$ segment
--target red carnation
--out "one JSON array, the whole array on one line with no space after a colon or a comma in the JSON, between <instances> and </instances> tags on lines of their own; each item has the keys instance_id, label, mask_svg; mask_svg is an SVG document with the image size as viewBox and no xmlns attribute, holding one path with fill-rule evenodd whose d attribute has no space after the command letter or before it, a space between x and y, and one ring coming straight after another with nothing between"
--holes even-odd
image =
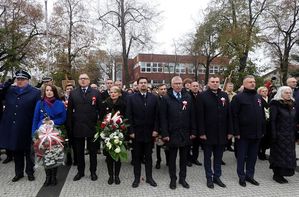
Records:
<instances>
[{"instance_id":1,"label":"red carnation","mask_svg":"<svg viewBox=\"0 0 299 197\"><path fill-rule=\"evenodd\" d=\"M112 125L112 129L115 130L117 127L114 125Z\"/></svg>"},{"instance_id":2,"label":"red carnation","mask_svg":"<svg viewBox=\"0 0 299 197\"><path fill-rule=\"evenodd\" d=\"M100 127L103 129L106 127L106 123L102 122Z\"/></svg>"},{"instance_id":3,"label":"red carnation","mask_svg":"<svg viewBox=\"0 0 299 197\"><path fill-rule=\"evenodd\" d=\"M126 130L126 126L124 125L122 125L120 126L121 130Z\"/></svg>"},{"instance_id":4,"label":"red carnation","mask_svg":"<svg viewBox=\"0 0 299 197\"><path fill-rule=\"evenodd\" d=\"M116 124L120 124L121 122L121 120L119 119L117 119Z\"/></svg>"}]
</instances>

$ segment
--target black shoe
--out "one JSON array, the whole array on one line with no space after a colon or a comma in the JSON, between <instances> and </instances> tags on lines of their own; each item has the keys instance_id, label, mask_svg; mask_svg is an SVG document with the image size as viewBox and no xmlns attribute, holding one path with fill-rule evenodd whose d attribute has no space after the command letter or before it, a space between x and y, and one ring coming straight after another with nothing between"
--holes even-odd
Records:
<instances>
[{"instance_id":1,"label":"black shoe","mask_svg":"<svg viewBox=\"0 0 299 197\"><path fill-rule=\"evenodd\" d=\"M221 164L222 165L226 165L226 164L222 159Z\"/></svg>"},{"instance_id":2,"label":"black shoe","mask_svg":"<svg viewBox=\"0 0 299 197\"><path fill-rule=\"evenodd\" d=\"M154 187L158 186L157 185L157 183L151 178L152 179L147 179L146 182L147 183Z\"/></svg>"},{"instance_id":3,"label":"black shoe","mask_svg":"<svg viewBox=\"0 0 299 197\"><path fill-rule=\"evenodd\" d=\"M214 183L221 187L225 188L227 186L219 179L221 178L214 178L213 181Z\"/></svg>"},{"instance_id":4,"label":"black shoe","mask_svg":"<svg viewBox=\"0 0 299 197\"><path fill-rule=\"evenodd\" d=\"M265 154L265 153L260 152L259 151L258 156L259 159L265 161L263 160L267 160L267 158Z\"/></svg>"},{"instance_id":5,"label":"black shoe","mask_svg":"<svg viewBox=\"0 0 299 197\"><path fill-rule=\"evenodd\" d=\"M6 164L12 161L13 160L12 157L8 157L1 163Z\"/></svg>"},{"instance_id":6,"label":"black shoe","mask_svg":"<svg viewBox=\"0 0 299 197\"><path fill-rule=\"evenodd\" d=\"M193 166L191 165L193 164L189 161L187 161L186 165L189 167Z\"/></svg>"},{"instance_id":7,"label":"black shoe","mask_svg":"<svg viewBox=\"0 0 299 197\"><path fill-rule=\"evenodd\" d=\"M160 169L160 162L157 162L155 166L156 169Z\"/></svg>"},{"instance_id":8,"label":"black shoe","mask_svg":"<svg viewBox=\"0 0 299 197\"><path fill-rule=\"evenodd\" d=\"M211 189L215 188L214 187L214 185L212 181L210 180L208 180L207 183L207 187Z\"/></svg>"},{"instance_id":9,"label":"black shoe","mask_svg":"<svg viewBox=\"0 0 299 197\"><path fill-rule=\"evenodd\" d=\"M254 185L259 186L259 183L257 181L250 177L246 177L245 180L250 183Z\"/></svg>"},{"instance_id":10,"label":"black shoe","mask_svg":"<svg viewBox=\"0 0 299 197\"><path fill-rule=\"evenodd\" d=\"M135 188L137 188L139 185L139 181L135 180L134 181L132 184L132 187Z\"/></svg>"},{"instance_id":11,"label":"black shoe","mask_svg":"<svg viewBox=\"0 0 299 197\"><path fill-rule=\"evenodd\" d=\"M185 188L189 189L190 187L188 183L184 180L179 180L179 184L180 184Z\"/></svg>"},{"instance_id":12,"label":"black shoe","mask_svg":"<svg viewBox=\"0 0 299 197\"><path fill-rule=\"evenodd\" d=\"M95 173L91 173L91 179L92 181L96 181L98 178L98 177Z\"/></svg>"},{"instance_id":13,"label":"black shoe","mask_svg":"<svg viewBox=\"0 0 299 197\"><path fill-rule=\"evenodd\" d=\"M12 182L16 182L25 176L21 175L16 175L12 180Z\"/></svg>"},{"instance_id":14,"label":"black shoe","mask_svg":"<svg viewBox=\"0 0 299 197\"><path fill-rule=\"evenodd\" d=\"M28 180L30 181L34 181L35 179L34 175L32 174L33 175L28 175Z\"/></svg>"},{"instance_id":15,"label":"black shoe","mask_svg":"<svg viewBox=\"0 0 299 197\"><path fill-rule=\"evenodd\" d=\"M273 180L277 182L278 183L283 184L284 183L282 179L282 176L278 175L273 175Z\"/></svg>"},{"instance_id":16,"label":"black shoe","mask_svg":"<svg viewBox=\"0 0 299 197\"><path fill-rule=\"evenodd\" d=\"M84 175L82 175L78 173L78 175L77 173L73 179L73 181L77 181L81 179Z\"/></svg>"},{"instance_id":17,"label":"black shoe","mask_svg":"<svg viewBox=\"0 0 299 197\"><path fill-rule=\"evenodd\" d=\"M120 180L118 176L116 176L115 179L115 184L118 184L116 185L120 184L121 181Z\"/></svg>"},{"instance_id":18,"label":"black shoe","mask_svg":"<svg viewBox=\"0 0 299 197\"><path fill-rule=\"evenodd\" d=\"M232 152L234 152L234 149L233 148L229 146L228 148L227 146L227 151Z\"/></svg>"},{"instance_id":19,"label":"black shoe","mask_svg":"<svg viewBox=\"0 0 299 197\"><path fill-rule=\"evenodd\" d=\"M288 183L288 180L286 179L282 176L283 183Z\"/></svg>"},{"instance_id":20,"label":"black shoe","mask_svg":"<svg viewBox=\"0 0 299 197\"><path fill-rule=\"evenodd\" d=\"M192 163L199 166L202 166L202 162L201 164L198 160L196 160Z\"/></svg>"},{"instance_id":21,"label":"black shoe","mask_svg":"<svg viewBox=\"0 0 299 197\"><path fill-rule=\"evenodd\" d=\"M113 184L114 181L113 176L110 176L108 180L108 184L110 185Z\"/></svg>"},{"instance_id":22,"label":"black shoe","mask_svg":"<svg viewBox=\"0 0 299 197\"><path fill-rule=\"evenodd\" d=\"M169 186L171 190L172 188L173 190L176 189L176 181L171 181Z\"/></svg>"},{"instance_id":23,"label":"black shoe","mask_svg":"<svg viewBox=\"0 0 299 197\"><path fill-rule=\"evenodd\" d=\"M243 180L239 179L239 185L243 187L246 187L246 183L245 180Z\"/></svg>"}]
</instances>

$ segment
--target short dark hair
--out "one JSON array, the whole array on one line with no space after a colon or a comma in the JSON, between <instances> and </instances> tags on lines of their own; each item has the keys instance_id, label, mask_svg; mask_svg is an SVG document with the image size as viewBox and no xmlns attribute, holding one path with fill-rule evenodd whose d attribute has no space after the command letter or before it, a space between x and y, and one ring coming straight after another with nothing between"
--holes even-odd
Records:
<instances>
[{"instance_id":1,"label":"short dark hair","mask_svg":"<svg viewBox=\"0 0 299 197\"><path fill-rule=\"evenodd\" d=\"M208 80L212 78L218 78L220 81L220 76L216 75L210 75L208 79Z\"/></svg>"},{"instance_id":2,"label":"short dark hair","mask_svg":"<svg viewBox=\"0 0 299 197\"><path fill-rule=\"evenodd\" d=\"M157 88L159 88L163 86L165 86L167 85L163 83L158 85L157 84Z\"/></svg>"},{"instance_id":3,"label":"short dark hair","mask_svg":"<svg viewBox=\"0 0 299 197\"><path fill-rule=\"evenodd\" d=\"M42 99L45 99L46 95L46 89L49 85L50 86L54 94L54 96L56 99L60 99L57 88L53 85L48 84L46 85L45 85L43 90Z\"/></svg>"},{"instance_id":4,"label":"short dark hair","mask_svg":"<svg viewBox=\"0 0 299 197\"><path fill-rule=\"evenodd\" d=\"M137 79L137 84L139 84L139 81L143 79L145 79L147 82L148 84L148 79L149 78L145 77L142 76Z\"/></svg>"}]
</instances>

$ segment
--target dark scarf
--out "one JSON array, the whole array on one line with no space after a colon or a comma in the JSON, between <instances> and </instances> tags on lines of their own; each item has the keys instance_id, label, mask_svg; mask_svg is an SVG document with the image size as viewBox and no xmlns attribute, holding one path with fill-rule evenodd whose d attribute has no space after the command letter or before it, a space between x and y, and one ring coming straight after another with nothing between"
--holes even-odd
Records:
<instances>
[{"instance_id":1,"label":"dark scarf","mask_svg":"<svg viewBox=\"0 0 299 197\"><path fill-rule=\"evenodd\" d=\"M52 107L54 103L56 100L56 98L54 97L49 98L45 97L44 100L46 104L50 107Z\"/></svg>"}]
</instances>

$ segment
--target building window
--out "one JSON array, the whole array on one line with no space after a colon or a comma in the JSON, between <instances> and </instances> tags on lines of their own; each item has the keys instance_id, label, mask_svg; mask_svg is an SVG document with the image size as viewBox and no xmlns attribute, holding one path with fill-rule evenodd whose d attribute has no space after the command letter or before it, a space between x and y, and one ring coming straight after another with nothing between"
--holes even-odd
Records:
<instances>
[{"instance_id":1,"label":"building window","mask_svg":"<svg viewBox=\"0 0 299 197\"><path fill-rule=\"evenodd\" d=\"M154 86L161 85L159 84L164 84L165 82L165 80L151 80L151 84Z\"/></svg>"},{"instance_id":2,"label":"building window","mask_svg":"<svg viewBox=\"0 0 299 197\"><path fill-rule=\"evenodd\" d=\"M195 74L195 66L193 64L189 64L188 67L188 74Z\"/></svg>"},{"instance_id":3,"label":"building window","mask_svg":"<svg viewBox=\"0 0 299 197\"><path fill-rule=\"evenodd\" d=\"M174 73L174 63L165 63L164 66L164 73Z\"/></svg>"},{"instance_id":4,"label":"building window","mask_svg":"<svg viewBox=\"0 0 299 197\"><path fill-rule=\"evenodd\" d=\"M163 71L163 67L161 63L153 63L152 70L152 72L158 73L162 73Z\"/></svg>"},{"instance_id":5,"label":"building window","mask_svg":"<svg viewBox=\"0 0 299 197\"><path fill-rule=\"evenodd\" d=\"M209 74L215 74L219 73L219 66L210 66L209 70Z\"/></svg>"},{"instance_id":6,"label":"building window","mask_svg":"<svg viewBox=\"0 0 299 197\"><path fill-rule=\"evenodd\" d=\"M198 65L198 74L205 74L205 70L206 70L204 66L202 65Z\"/></svg>"},{"instance_id":7,"label":"building window","mask_svg":"<svg viewBox=\"0 0 299 197\"><path fill-rule=\"evenodd\" d=\"M183 64L177 64L175 68L175 72L178 74L185 74L186 73L185 69L185 65Z\"/></svg>"},{"instance_id":8,"label":"building window","mask_svg":"<svg viewBox=\"0 0 299 197\"><path fill-rule=\"evenodd\" d=\"M143 62L142 61L140 68L141 72L151 72L151 63Z\"/></svg>"}]
</instances>

